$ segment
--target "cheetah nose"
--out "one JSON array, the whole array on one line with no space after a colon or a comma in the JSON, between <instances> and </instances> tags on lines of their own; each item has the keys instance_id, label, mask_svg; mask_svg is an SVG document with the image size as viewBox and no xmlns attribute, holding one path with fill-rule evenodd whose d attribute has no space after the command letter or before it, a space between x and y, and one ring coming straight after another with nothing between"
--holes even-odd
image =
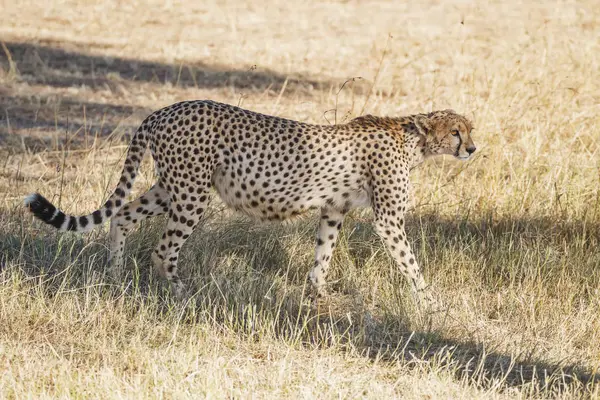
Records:
<instances>
[{"instance_id":1,"label":"cheetah nose","mask_svg":"<svg viewBox=\"0 0 600 400\"><path fill-rule=\"evenodd\" d=\"M470 154L474 153L476 151L476 147L475 146L471 146L466 148L466 151Z\"/></svg>"}]
</instances>

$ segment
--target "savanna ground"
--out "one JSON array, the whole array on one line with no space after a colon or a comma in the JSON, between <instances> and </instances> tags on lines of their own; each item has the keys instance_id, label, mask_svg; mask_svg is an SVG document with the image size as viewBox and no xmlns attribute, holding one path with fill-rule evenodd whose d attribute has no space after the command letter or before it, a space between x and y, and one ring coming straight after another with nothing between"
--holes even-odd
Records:
<instances>
[{"instance_id":1,"label":"savanna ground","mask_svg":"<svg viewBox=\"0 0 600 400\"><path fill-rule=\"evenodd\" d=\"M597 397L600 393L600 79L600 5L596 2L492 3L463 2L305 1L145 2L2 1L0 38L0 397L333 398L454 398ZM425 322L420 318L406 284L370 226L371 211L357 211L348 216L332 266L333 295L315 310L304 305L306 277L312 262L317 217L286 225L255 223L225 210L216 198L204 225L189 240L180 260L182 275L195 294L186 302L175 302L150 267L149 256L164 223L161 219L145 223L132 233L127 245L128 271L119 282L107 270L106 228L87 235L60 234L36 221L23 210L22 198L38 190L69 212L85 214L102 204L118 180L128 136L150 111L180 100L208 98L311 123L338 123L366 113L395 116L450 107L473 118L478 152L465 164L450 158L431 160L412 173L414 205L407 230L418 258L445 307ZM152 164L147 159L135 187L138 194L153 182Z\"/></svg>"}]
</instances>

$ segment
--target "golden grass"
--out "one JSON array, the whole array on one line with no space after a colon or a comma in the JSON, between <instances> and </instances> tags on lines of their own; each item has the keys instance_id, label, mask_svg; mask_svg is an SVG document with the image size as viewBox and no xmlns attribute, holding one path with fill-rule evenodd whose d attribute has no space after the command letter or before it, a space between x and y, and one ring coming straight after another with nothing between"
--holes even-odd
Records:
<instances>
[{"instance_id":1,"label":"golden grass","mask_svg":"<svg viewBox=\"0 0 600 400\"><path fill-rule=\"evenodd\" d=\"M592 1L532 4L437 2L414 4L395 2L177 2L54 2L1 1L0 96L0 386L2 397L61 397L410 398L597 397L600 360L600 99L600 7ZM106 271L105 231L82 236L56 233L34 221L21 207L23 195L38 190L72 213L87 213L102 203L117 181L128 135L149 111L182 99L211 98L263 112L316 123L340 122L364 113L393 116L450 107L474 119L477 156L465 164L449 158L429 161L412 174L414 205L408 230L417 257L446 307L427 326L420 323L406 284L372 231L369 212L355 212L347 218L333 262L334 295L317 311L303 304L305 277L311 266L315 221L308 219L289 225L256 224L229 212L215 198L209 217L183 250L181 274L197 293L185 304L174 302L149 267L149 254L161 231L162 219L142 224L128 242L129 271L117 282ZM148 159L136 183L136 194L152 185L152 166Z\"/></svg>"}]
</instances>

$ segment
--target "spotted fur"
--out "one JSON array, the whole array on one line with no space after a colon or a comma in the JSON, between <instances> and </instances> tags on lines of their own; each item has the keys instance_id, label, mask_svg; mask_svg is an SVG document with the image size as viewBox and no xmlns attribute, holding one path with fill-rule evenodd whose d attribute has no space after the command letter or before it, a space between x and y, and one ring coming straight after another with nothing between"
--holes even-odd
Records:
<instances>
[{"instance_id":1,"label":"spotted fur","mask_svg":"<svg viewBox=\"0 0 600 400\"><path fill-rule=\"evenodd\" d=\"M345 215L351 208L372 206L374 213L376 230L383 239L418 298L423 299L426 285L404 231L404 215L407 209L409 170L431 155L448 154L465 160L476 150L470 136L472 128L469 120L451 110L394 118L367 115L339 125L313 125L261 114L213 101L190 101L175 104L154 112L143 121L130 144L119 184L103 207L86 216L66 215L38 193L26 198L26 205L36 217L60 230L87 232L111 218L111 260L115 267L121 267L125 236L134 224L148 217L168 213L169 218L166 229L152 255L153 264L171 283L177 295L183 289L177 271L177 262L181 248L200 220L207 206L210 188L214 188L226 205L261 220L286 220L316 208L322 212L316 243L315 264L309 275L317 294L325 294L327 274L334 246ZM125 203L147 146L149 146L157 167L158 181L147 193L130 203Z\"/></svg>"}]
</instances>

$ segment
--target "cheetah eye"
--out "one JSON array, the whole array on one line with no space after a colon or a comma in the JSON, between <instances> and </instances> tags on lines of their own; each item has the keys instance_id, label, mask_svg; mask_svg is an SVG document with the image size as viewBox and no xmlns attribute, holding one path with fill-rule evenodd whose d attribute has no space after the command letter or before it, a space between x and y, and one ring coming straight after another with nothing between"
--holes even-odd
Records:
<instances>
[{"instance_id":1,"label":"cheetah eye","mask_svg":"<svg viewBox=\"0 0 600 400\"><path fill-rule=\"evenodd\" d=\"M452 133L453 136L459 136L459 130L453 130Z\"/></svg>"}]
</instances>

